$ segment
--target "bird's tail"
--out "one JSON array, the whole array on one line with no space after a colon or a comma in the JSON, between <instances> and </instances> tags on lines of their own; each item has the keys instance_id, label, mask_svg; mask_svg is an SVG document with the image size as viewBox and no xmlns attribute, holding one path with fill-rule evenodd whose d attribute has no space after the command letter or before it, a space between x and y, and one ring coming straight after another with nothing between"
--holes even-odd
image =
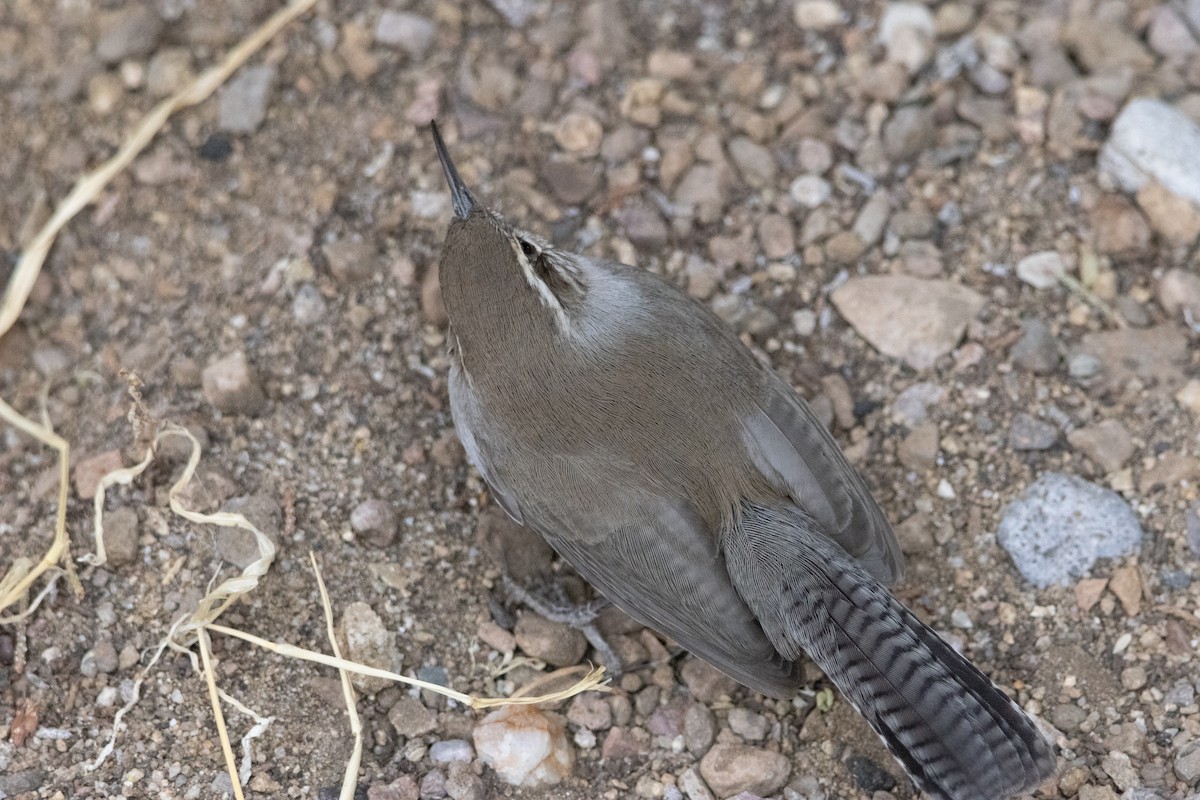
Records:
<instances>
[{"instance_id":1,"label":"bird's tail","mask_svg":"<svg viewBox=\"0 0 1200 800\"><path fill-rule=\"evenodd\" d=\"M733 580L779 652L792 660L805 651L872 726L922 791L939 800L1000 800L1034 788L1055 771L1055 753L1029 717L992 682L907 609L838 546L818 531L813 521L795 508L776 509L744 504L738 525L724 536L723 546Z\"/></svg>"}]
</instances>

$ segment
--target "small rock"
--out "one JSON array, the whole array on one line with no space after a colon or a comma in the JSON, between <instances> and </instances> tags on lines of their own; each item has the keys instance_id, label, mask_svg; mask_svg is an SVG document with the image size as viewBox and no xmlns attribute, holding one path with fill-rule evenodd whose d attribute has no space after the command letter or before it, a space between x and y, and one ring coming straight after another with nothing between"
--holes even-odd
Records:
<instances>
[{"instance_id":1,"label":"small rock","mask_svg":"<svg viewBox=\"0 0 1200 800\"><path fill-rule=\"evenodd\" d=\"M15 797L27 793L37 792L45 782L47 777L46 771L39 768L33 768L11 772L5 775L0 775L0 797Z\"/></svg>"},{"instance_id":2,"label":"small rock","mask_svg":"<svg viewBox=\"0 0 1200 800\"><path fill-rule=\"evenodd\" d=\"M1021 280L1037 289L1048 289L1059 285L1061 279L1066 273L1066 265L1061 255L1056 251L1041 251L1026 256L1017 263L1016 274Z\"/></svg>"},{"instance_id":3,"label":"small rock","mask_svg":"<svg viewBox=\"0 0 1200 800\"><path fill-rule=\"evenodd\" d=\"M969 288L944 280L924 280L906 276L868 276L852 279L832 292L831 299L838 310L864 338L883 354L901 359L917 370L930 369L940 357L951 352L962 337L967 325L984 305L984 298Z\"/></svg>"},{"instance_id":4,"label":"small rock","mask_svg":"<svg viewBox=\"0 0 1200 800\"><path fill-rule=\"evenodd\" d=\"M1192 55L1200 48L1188 25L1175 9L1165 4L1153 9L1147 31L1147 42L1156 53L1170 59L1182 60Z\"/></svg>"},{"instance_id":5,"label":"small rock","mask_svg":"<svg viewBox=\"0 0 1200 800\"><path fill-rule=\"evenodd\" d=\"M684 745L693 756L702 756L713 744L716 734L716 725L714 716L707 706L702 703L692 703L688 707L684 717Z\"/></svg>"},{"instance_id":6,"label":"small rock","mask_svg":"<svg viewBox=\"0 0 1200 800\"><path fill-rule=\"evenodd\" d=\"M879 41L885 46L888 60L904 65L910 73L915 73L925 66L933 55L935 30L934 16L927 6L912 2L890 2L884 9L879 24Z\"/></svg>"},{"instance_id":7,"label":"small rock","mask_svg":"<svg viewBox=\"0 0 1200 800\"><path fill-rule=\"evenodd\" d=\"M1070 583L1072 579L1085 575L1098 558L1114 558L1134 553L1142 540L1142 529L1135 513L1119 495L1073 476L1051 472L1042 475L1006 508L997 531L997 542L1009 553L1024 578L1039 587Z\"/></svg>"},{"instance_id":8,"label":"small rock","mask_svg":"<svg viewBox=\"0 0 1200 800\"><path fill-rule=\"evenodd\" d=\"M94 662L98 671L105 674L111 674L115 672L119 665L119 659L115 648L111 640L104 639L99 641L92 651Z\"/></svg>"},{"instance_id":9,"label":"small rock","mask_svg":"<svg viewBox=\"0 0 1200 800\"><path fill-rule=\"evenodd\" d=\"M1101 766L1121 791L1126 792L1139 786L1141 781L1137 771L1132 764L1131 758L1125 753L1113 751L1101 760ZM1137 686L1133 691L1140 689L1145 685L1145 670L1140 667L1136 667L1142 671L1141 686ZM1135 800L1131 796L1124 795L1122 800Z\"/></svg>"},{"instance_id":10,"label":"small rock","mask_svg":"<svg viewBox=\"0 0 1200 800\"><path fill-rule=\"evenodd\" d=\"M915 427L901 443L898 448L898 456L901 462L906 468L918 472L926 472L936 468L939 445L938 427L936 423L924 423Z\"/></svg>"},{"instance_id":11,"label":"small rock","mask_svg":"<svg viewBox=\"0 0 1200 800\"><path fill-rule=\"evenodd\" d=\"M556 667L572 666L578 663L587 651L587 641L581 632L562 623L552 622L537 614L530 612L520 616L514 631L517 643L526 654Z\"/></svg>"},{"instance_id":12,"label":"small rock","mask_svg":"<svg viewBox=\"0 0 1200 800\"><path fill-rule=\"evenodd\" d=\"M793 228L791 222L784 216L777 214L768 214L760 222L758 228L758 237L764 255L770 259L784 259L795 253L795 241Z\"/></svg>"},{"instance_id":13,"label":"small rock","mask_svg":"<svg viewBox=\"0 0 1200 800\"><path fill-rule=\"evenodd\" d=\"M861 238L851 231L842 231L831 237L825 244L825 255L830 261L840 264L853 264L863 255L867 248Z\"/></svg>"},{"instance_id":14,"label":"small rock","mask_svg":"<svg viewBox=\"0 0 1200 800\"><path fill-rule=\"evenodd\" d=\"M892 413L898 421L913 428L928 419L930 408L938 405L945 396L945 390L939 385L929 382L921 382L912 385L900 392L892 402Z\"/></svg>"},{"instance_id":15,"label":"small rock","mask_svg":"<svg viewBox=\"0 0 1200 800\"><path fill-rule=\"evenodd\" d=\"M446 780L445 775L441 770L435 769L426 773L422 778L420 784L420 792L419 796L421 800L439 800L446 797Z\"/></svg>"},{"instance_id":16,"label":"small rock","mask_svg":"<svg viewBox=\"0 0 1200 800\"><path fill-rule=\"evenodd\" d=\"M1171 488L1196 481L1200 476L1200 460L1178 452L1167 452L1149 468L1143 471L1138 482L1139 492L1147 494L1167 488Z\"/></svg>"},{"instance_id":17,"label":"small rock","mask_svg":"<svg viewBox=\"0 0 1200 800\"><path fill-rule=\"evenodd\" d=\"M573 725L595 731L606 730L612 726L613 718L611 706L603 695L593 692L586 692L577 696L572 700L567 713L567 719Z\"/></svg>"},{"instance_id":18,"label":"small rock","mask_svg":"<svg viewBox=\"0 0 1200 800\"><path fill-rule=\"evenodd\" d=\"M453 739L435 742L429 747L428 756L431 762L436 765L443 765L455 762L463 762L470 763L474 756L474 751L469 743L461 739Z\"/></svg>"},{"instance_id":19,"label":"small rock","mask_svg":"<svg viewBox=\"0 0 1200 800\"><path fill-rule=\"evenodd\" d=\"M694 767L689 767L679 776L678 785L688 800L714 800L714 796Z\"/></svg>"},{"instance_id":20,"label":"small rock","mask_svg":"<svg viewBox=\"0 0 1200 800\"><path fill-rule=\"evenodd\" d=\"M516 582L521 585L530 585L546 579L550 575L553 552L542 536L535 531L514 521L502 510L494 507L480 515L476 536L482 550Z\"/></svg>"},{"instance_id":21,"label":"small rock","mask_svg":"<svg viewBox=\"0 0 1200 800\"><path fill-rule=\"evenodd\" d=\"M401 696L388 711L388 719L398 734L403 737L410 738L429 733L437 728L437 719L436 714L419 700L408 696Z\"/></svg>"},{"instance_id":22,"label":"small rock","mask_svg":"<svg viewBox=\"0 0 1200 800\"><path fill-rule=\"evenodd\" d=\"M737 735L750 742L756 742L764 740L770 731L771 725L770 721L762 715L742 708L735 707L729 711L727 720L730 728Z\"/></svg>"},{"instance_id":23,"label":"small rock","mask_svg":"<svg viewBox=\"0 0 1200 800\"><path fill-rule=\"evenodd\" d=\"M709 299L718 287L723 274L719 267L692 253L685 262L684 271L689 295L698 299Z\"/></svg>"},{"instance_id":24,"label":"small rock","mask_svg":"<svg viewBox=\"0 0 1200 800\"><path fill-rule=\"evenodd\" d=\"M868 249L880 240L887 225L887 221L890 214L891 202L886 191L881 190L874 193L863 206L856 218L853 227L853 231Z\"/></svg>"},{"instance_id":25,"label":"small rock","mask_svg":"<svg viewBox=\"0 0 1200 800\"><path fill-rule=\"evenodd\" d=\"M398 516L392 504L382 499L369 499L360 503L352 510L349 520L352 529L358 534L361 541L369 546L381 549L389 547L395 540L398 530Z\"/></svg>"},{"instance_id":26,"label":"small rock","mask_svg":"<svg viewBox=\"0 0 1200 800\"><path fill-rule=\"evenodd\" d=\"M574 753L567 739L565 727L560 717L531 706L508 706L488 714L476 727L473 735L475 748L483 762L491 767L505 783L533 788L556 785L572 774Z\"/></svg>"},{"instance_id":27,"label":"small rock","mask_svg":"<svg viewBox=\"0 0 1200 800\"><path fill-rule=\"evenodd\" d=\"M829 145L822 140L810 137L805 137L800 140L797 149L797 158L799 166L804 172L816 175L824 174L833 164L833 154Z\"/></svg>"},{"instance_id":28,"label":"small rock","mask_svg":"<svg viewBox=\"0 0 1200 800\"><path fill-rule=\"evenodd\" d=\"M296 292L292 305L292 313L297 325L303 327L308 327L317 323L324 317L327 309L326 301L317 288L311 284L303 284Z\"/></svg>"},{"instance_id":29,"label":"small rock","mask_svg":"<svg viewBox=\"0 0 1200 800\"><path fill-rule=\"evenodd\" d=\"M826 202L832 194L832 187L829 182L817 175L802 175L791 182L789 189L789 197L799 205L806 208L815 208Z\"/></svg>"},{"instance_id":30,"label":"small rock","mask_svg":"<svg viewBox=\"0 0 1200 800\"><path fill-rule=\"evenodd\" d=\"M358 235L340 238L322 245L321 252L325 259L330 272L339 283L352 284L369 279L379 271L379 261L374 246Z\"/></svg>"},{"instance_id":31,"label":"small rock","mask_svg":"<svg viewBox=\"0 0 1200 800\"><path fill-rule=\"evenodd\" d=\"M1129 433L1119 421L1110 419L1102 421L1094 425L1070 431L1067 437L1070 445L1098 464L1106 475L1119 470L1127 463L1134 453L1134 447Z\"/></svg>"},{"instance_id":32,"label":"small rock","mask_svg":"<svg viewBox=\"0 0 1200 800\"><path fill-rule=\"evenodd\" d=\"M928 241L905 241L901 246L899 254L904 272L915 277L928 279L939 277L943 273L942 253L935 243Z\"/></svg>"},{"instance_id":33,"label":"small rock","mask_svg":"<svg viewBox=\"0 0 1200 800\"><path fill-rule=\"evenodd\" d=\"M1181 318L1184 311L1190 312L1194 321L1200 321L1200 275L1182 268L1174 268L1167 271L1160 280L1157 289L1158 299L1164 310L1173 318Z\"/></svg>"},{"instance_id":34,"label":"small rock","mask_svg":"<svg viewBox=\"0 0 1200 800\"><path fill-rule=\"evenodd\" d=\"M1108 582L1106 578L1086 578L1079 581L1074 588L1075 599L1080 610L1085 613L1091 610L1101 598Z\"/></svg>"},{"instance_id":35,"label":"small rock","mask_svg":"<svg viewBox=\"0 0 1200 800\"><path fill-rule=\"evenodd\" d=\"M793 7L793 18L797 26L803 30L811 30L821 32L826 31L842 23L845 19L845 15L840 5L832 0L798 0Z\"/></svg>"},{"instance_id":36,"label":"small rock","mask_svg":"<svg viewBox=\"0 0 1200 800\"><path fill-rule=\"evenodd\" d=\"M104 64L113 65L127 59L145 56L154 50L164 29L164 22L151 3L130 3L113 14L109 19L96 44L95 54Z\"/></svg>"},{"instance_id":37,"label":"small rock","mask_svg":"<svg viewBox=\"0 0 1200 800\"><path fill-rule=\"evenodd\" d=\"M267 401L262 389L248 363L244 352L239 351L211 362L204 368L201 378L203 393L207 402L222 413L256 415L264 410Z\"/></svg>"},{"instance_id":38,"label":"small rock","mask_svg":"<svg viewBox=\"0 0 1200 800\"><path fill-rule=\"evenodd\" d=\"M1019 451L1033 451L1050 449L1058 440L1058 430L1053 426L1039 420L1026 413L1021 413L1015 416L1008 435L1008 445L1011 449Z\"/></svg>"},{"instance_id":39,"label":"small rock","mask_svg":"<svg viewBox=\"0 0 1200 800\"><path fill-rule=\"evenodd\" d=\"M191 54L186 48L164 48L153 55L148 63L146 73L146 87L148 92L155 97L166 97L180 90L194 78Z\"/></svg>"},{"instance_id":40,"label":"small rock","mask_svg":"<svg viewBox=\"0 0 1200 800\"><path fill-rule=\"evenodd\" d=\"M669 231L659 212L649 204L639 199L634 199L623 204L614 215L621 224L629 241L641 250L652 251L661 249L669 240Z\"/></svg>"},{"instance_id":41,"label":"small rock","mask_svg":"<svg viewBox=\"0 0 1200 800\"><path fill-rule=\"evenodd\" d=\"M446 783L446 793L453 800L490 800L494 795L490 787L485 787L483 780L473 772L472 766L468 763L460 762L454 762L449 765Z\"/></svg>"},{"instance_id":42,"label":"small rock","mask_svg":"<svg viewBox=\"0 0 1200 800\"><path fill-rule=\"evenodd\" d=\"M1144 251L1150 244L1151 232L1145 218L1130 202L1123 197L1115 195L1105 195L1096 205L1091 214L1091 218L1095 247L1102 254L1129 254Z\"/></svg>"},{"instance_id":43,"label":"small rock","mask_svg":"<svg viewBox=\"0 0 1200 800\"><path fill-rule=\"evenodd\" d=\"M1200 380L1194 379L1190 379L1175 395L1175 400L1183 407L1193 413L1200 414Z\"/></svg>"},{"instance_id":44,"label":"small rock","mask_svg":"<svg viewBox=\"0 0 1200 800\"><path fill-rule=\"evenodd\" d=\"M881 791L887 792L896 786L896 779L874 760L863 756L853 756L847 759L846 764L849 770L862 790L872 794Z\"/></svg>"},{"instance_id":45,"label":"small rock","mask_svg":"<svg viewBox=\"0 0 1200 800\"><path fill-rule=\"evenodd\" d=\"M438 269L436 265L431 265L426 271L422 281L420 292L420 306L426 322L437 327L443 327L449 321L442 296Z\"/></svg>"},{"instance_id":46,"label":"small rock","mask_svg":"<svg viewBox=\"0 0 1200 800\"><path fill-rule=\"evenodd\" d=\"M541 168L540 175L553 194L562 202L568 205L578 205L583 203L599 191L601 184L601 177L593 164L582 162L569 157L551 157L545 161Z\"/></svg>"},{"instance_id":47,"label":"small rock","mask_svg":"<svg viewBox=\"0 0 1200 800\"><path fill-rule=\"evenodd\" d=\"M777 169L775 160L770 151L747 137L739 136L732 139L728 145L730 155L744 181L751 187L760 188L773 182Z\"/></svg>"},{"instance_id":48,"label":"small rock","mask_svg":"<svg viewBox=\"0 0 1200 800\"><path fill-rule=\"evenodd\" d=\"M109 473L122 468L123 464L119 450L110 450L80 460L73 468L75 489L80 498L90 500L96 495L101 478Z\"/></svg>"},{"instance_id":49,"label":"small rock","mask_svg":"<svg viewBox=\"0 0 1200 800\"><path fill-rule=\"evenodd\" d=\"M1072 378L1082 381L1090 380L1102 372L1103 366L1099 359L1090 354L1080 353L1071 357L1068 366L1068 372Z\"/></svg>"},{"instance_id":50,"label":"small rock","mask_svg":"<svg viewBox=\"0 0 1200 800\"><path fill-rule=\"evenodd\" d=\"M554 137L559 146L569 152L585 155L594 155L598 153L603 139L603 128L598 120L591 115L579 112L570 112L560 120L555 130Z\"/></svg>"},{"instance_id":51,"label":"small rock","mask_svg":"<svg viewBox=\"0 0 1200 800\"><path fill-rule=\"evenodd\" d=\"M375 41L387 46L399 48L411 57L418 60L423 58L434 40L436 31L434 23L428 19L416 14L388 9L380 14L373 33Z\"/></svg>"},{"instance_id":52,"label":"small rock","mask_svg":"<svg viewBox=\"0 0 1200 800\"><path fill-rule=\"evenodd\" d=\"M430 449L430 455L434 463L441 467L448 469L455 469L463 465L466 460L466 452L458 436L454 430L447 430L440 435Z\"/></svg>"},{"instance_id":53,"label":"small rock","mask_svg":"<svg viewBox=\"0 0 1200 800\"><path fill-rule=\"evenodd\" d=\"M1200 204L1200 162L1191 156L1200 150L1200 125L1172 106L1159 100L1147 98L1136 98L1128 103L1116 118L1099 158L1099 167L1112 176L1125 191L1137 193L1151 178L1173 193L1195 204Z\"/></svg>"},{"instance_id":54,"label":"small rock","mask_svg":"<svg viewBox=\"0 0 1200 800\"><path fill-rule=\"evenodd\" d=\"M372 608L364 602L355 602L348 605L343 612L339 633L344 645L344 655L349 660L380 669L394 671L399 667L400 654L395 645L395 638ZM351 681L362 692L372 694L392 685L392 681L384 678L351 673Z\"/></svg>"},{"instance_id":55,"label":"small rock","mask_svg":"<svg viewBox=\"0 0 1200 800\"><path fill-rule=\"evenodd\" d=\"M106 512L103 517L104 531L103 540L109 562L114 566L122 566L134 563L137 559L139 548L138 516L135 509L123 506Z\"/></svg>"},{"instance_id":56,"label":"small rock","mask_svg":"<svg viewBox=\"0 0 1200 800\"><path fill-rule=\"evenodd\" d=\"M782 789L791 771L790 761L781 754L749 746L721 743L712 747L701 760L700 772L705 781L718 797L729 797L745 790L761 796L771 795Z\"/></svg>"},{"instance_id":57,"label":"small rock","mask_svg":"<svg viewBox=\"0 0 1200 800\"><path fill-rule=\"evenodd\" d=\"M221 91L219 102L218 129L227 133L242 134L253 134L265 119L277 75L275 67L268 65L242 67L226 84Z\"/></svg>"},{"instance_id":58,"label":"small rock","mask_svg":"<svg viewBox=\"0 0 1200 800\"><path fill-rule=\"evenodd\" d=\"M696 657L685 660L680 672L680 677L694 698L702 703L711 704L723 697L731 696L737 690L737 682L717 669Z\"/></svg>"},{"instance_id":59,"label":"small rock","mask_svg":"<svg viewBox=\"0 0 1200 800\"><path fill-rule=\"evenodd\" d=\"M1142 592L1142 584L1140 572L1136 566L1126 566L1115 569L1109 581L1108 587L1121 603L1123 608L1128 616L1133 617L1140 612Z\"/></svg>"},{"instance_id":60,"label":"small rock","mask_svg":"<svg viewBox=\"0 0 1200 800\"><path fill-rule=\"evenodd\" d=\"M278 543L278 533L282 520L282 512L277 498L270 493L260 492L253 495L235 497L225 503L220 510L230 513L241 514L274 543ZM220 527L213 536L217 552L223 559L243 570L261 557L261 550L253 532L239 527Z\"/></svg>"},{"instance_id":61,"label":"small rock","mask_svg":"<svg viewBox=\"0 0 1200 800\"><path fill-rule=\"evenodd\" d=\"M722 213L724 204L724 194L720 176L716 168L708 164L696 164L689 169L680 180L675 192L675 204L692 208L694 215L699 222L709 224L717 221Z\"/></svg>"},{"instance_id":62,"label":"small rock","mask_svg":"<svg viewBox=\"0 0 1200 800\"><path fill-rule=\"evenodd\" d=\"M622 727L618 726L611 728L605 738L602 748L602 755L605 760L640 759L644 757L649 748L649 735L644 729Z\"/></svg>"},{"instance_id":63,"label":"small rock","mask_svg":"<svg viewBox=\"0 0 1200 800\"><path fill-rule=\"evenodd\" d=\"M1200 206L1179 195L1173 193L1155 181L1148 181L1136 194L1137 203L1148 219L1151 227L1171 246L1188 246L1200 236Z\"/></svg>"},{"instance_id":64,"label":"small rock","mask_svg":"<svg viewBox=\"0 0 1200 800\"><path fill-rule=\"evenodd\" d=\"M1072 703L1063 703L1053 707L1049 715L1051 723L1056 727L1068 733L1075 731L1086 720L1087 714L1083 709Z\"/></svg>"},{"instance_id":65,"label":"small rock","mask_svg":"<svg viewBox=\"0 0 1200 800\"><path fill-rule=\"evenodd\" d=\"M1175 757L1173 766L1176 776L1190 786L1194 786L1200 778L1200 739L1195 739L1182 747Z\"/></svg>"},{"instance_id":66,"label":"small rock","mask_svg":"<svg viewBox=\"0 0 1200 800\"><path fill-rule=\"evenodd\" d=\"M367 789L367 800L419 800L419 789L414 779L406 775L401 775L387 785L375 784Z\"/></svg>"},{"instance_id":67,"label":"small rock","mask_svg":"<svg viewBox=\"0 0 1200 800\"><path fill-rule=\"evenodd\" d=\"M1135 377L1148 385L1158 384L1171 389L1183 382L1183 371L1188 361L1188 347L1186 337L1172 324L1143 329L1126 329L1085 334L1080 343L1080 352L1098 358L1108 386L1116 388L1122 387Z\"/></svg>"},{"instance_id":68,"label":"small rock","mask_svg":"<svg viewBox=\"0 0 1200 800\"><path fill-rule=\"evenodd\" d=\"M935 144L937 140L937 131L933 107L911 105L898 108L883 127L882 139L885 152L892 161L903 161L913 157Z\"/></svg>"}]
</instances>

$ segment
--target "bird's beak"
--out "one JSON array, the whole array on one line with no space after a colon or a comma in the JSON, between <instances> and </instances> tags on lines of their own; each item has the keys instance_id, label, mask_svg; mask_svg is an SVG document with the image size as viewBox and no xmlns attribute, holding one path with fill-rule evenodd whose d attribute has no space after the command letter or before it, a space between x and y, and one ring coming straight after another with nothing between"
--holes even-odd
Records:
<instances>
[{"instance_id":1,"label":"bird's beak","mask_svg":"<svg viewBox=\"0 0 1200 800\"><path fill-rule=\"evenodd\" d=\"M431 121L431 130L437 154L450 190L454 212L456 217L461 220L466 220L477 203L463 182L456 169L438 129L436 122Z\"/></svg>"}]
</instances>

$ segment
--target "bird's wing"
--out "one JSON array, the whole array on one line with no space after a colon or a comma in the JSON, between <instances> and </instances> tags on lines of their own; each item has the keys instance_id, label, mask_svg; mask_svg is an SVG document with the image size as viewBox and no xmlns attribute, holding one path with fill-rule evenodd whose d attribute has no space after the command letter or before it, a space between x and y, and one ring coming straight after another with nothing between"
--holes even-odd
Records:
<instances>
[{"instance_id":1,"label":"bird's wing","mask_svg":"<svg viewBox=\"0 0 1200 800\"><path fill-rule=\"evenodd\" d=\"M768 481L818 523L821 530L864 566L879 581L888 585L903 577L903 560L899 545L891 528L859 474L848 462L830 433L793 389L772 373L768 373L758 404L743 420L744 438L754 463Z\"/></svg>"},{"instance_id":2,"label":"bird's wing","mask_svg":"<svg viewBox=\"0 0 1200 800\"><path fill-rule=\"evenodd\" d=\"M796 664L780 656L767 638L755 616L732 585L716 536L688 505L644 496L630 499L623 510L614 511L603 530L596 530L593 522L570 514L537 514L533 523L548 541L593 587L636 620L671 637L681 646L755 691L775 697L790 697L802 683Z\"/></svg>"}]
</instances>

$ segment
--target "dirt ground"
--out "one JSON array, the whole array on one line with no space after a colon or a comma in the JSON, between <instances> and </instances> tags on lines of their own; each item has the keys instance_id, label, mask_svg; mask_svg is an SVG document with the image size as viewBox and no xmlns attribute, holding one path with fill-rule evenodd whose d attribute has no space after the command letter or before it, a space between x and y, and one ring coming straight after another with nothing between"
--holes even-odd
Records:
<instances>
[{"instance_id":1,"label":"dirt ground","mask_svg":"<svg viewBox=\"0 0 1200 800\"><path fill-rule=\"evenodd\" d=\"M250 60L253 79L173 118L152 145L59 238L17 326L0 341L0 396L33 418L44 391L47 416L74 447L69 525L75 556L90 551L94 476L137 459L122 368L137 371L152 415L190 427L205 445L192 504L244 511L275 538L280 554L259 587L222 618L227 625L315 650L329 650L308 551L317 553L336 613L365 602L383 622L399 670L488 696L531 680L532 668L494 677L515 612L497 589L499 571L476 535L487 491L457 445L447 400L444 312L431 280L450 206L424 123L437 115L466 180L489 203L561 245L659 270L709 304L823 411L901 533L909 574L896 592L1047 725L1061 748L1061 772L1038 797L1181 799L1200 791L1200 517L1189 549L1200 469L1199 402L1179 390L1200 375L1196 333L1162 285L1168 269L1196 275L1196 244L1164 235L1154 216L1102 177L1096 158L1126 97L1158 96L1193 112L1200 107L1200 55L1187 24L1156 35L1156 2L927 3L937 26L930 41L880 43L882 2L847 2L832 20L824 3L615 2L324 0ZM90 770L137 673L174 620L244 553L237 540L169 514L165 493L182 460L177 452L107 499L117 538L108 566L80 566L84 596L60 587L26 622L0 628L0 798L213 798L229 791L204 685L183 655L167 653L150 674L109 759ZM723 699L681 653L656 662L659 639L623 627L618 636L634 667L614 688L616 722L585 724L582 710L561 706L577 763L559 787L508 787L476 758L466 767L433 763L430 744L470 738L479 715L426 695L437 725L406 737L395 723L408 694L392 687L360 699L366 738L359 796L565 798L678 797L713 739L683 721L693 704L715 722L716 739L785 754L792 769L772 798L911 798L913 787L847 704L781 703L738 689ZM77 175L112 155L139 115L225 52L277 7L269 2L10 0L0 6L0 279ZM352 743L335 672L214 637L221 688L274 721L255 743L249 797L335 797ZM1048 471L1063 471L1117 491L1134 507L1145 534L1135 556L1098 562L1083 580L1038 589L1020 576L994 534L1006 504ZM830 292L850 276L903 274L966 285L985 300L954 350L920 370L878 351L831 306ZM53 531L55 454L7 427L0 442L0 566L43 553ZM1183 354L1100 348L1101 367L1125 381L1090 380L1078 355L1097 332L1165 329ZM1082 288L1029 285L1014 266L1034 251L1058 251ZM1069 433L1111 419L1126 430L1131 451L1109 465ZM251 370L233 399L203 381L209 366L242 352ZM1041 366L1017 349L1028 319L1044 322ZM914 415L896 402L914 384L941 395ZM1102 25L1100 51L1069 26L1082 20ZM880 190L887 199L879 225L863 210ZM29 738L15 736L18 711L38 726ZM236 740L254 723L227 708Z\"/></svg>"}]
</instances>

